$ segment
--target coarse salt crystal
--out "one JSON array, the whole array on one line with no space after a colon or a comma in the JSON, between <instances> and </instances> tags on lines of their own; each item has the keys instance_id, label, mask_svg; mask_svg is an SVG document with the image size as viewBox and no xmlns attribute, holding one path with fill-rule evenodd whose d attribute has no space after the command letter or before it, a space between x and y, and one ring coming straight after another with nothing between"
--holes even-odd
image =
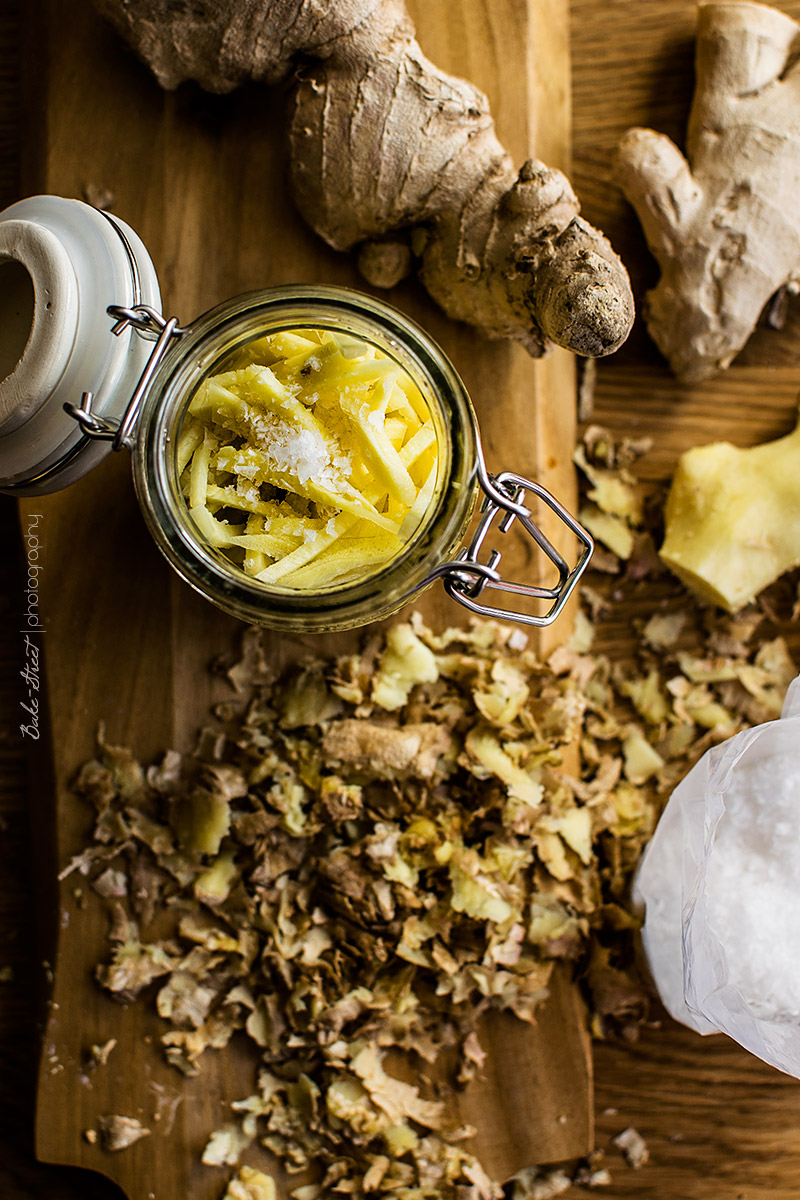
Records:
<instances>
[{"instance_id":1,"label":"coarse salt crystal","mask_svg":"<svg viewBox=\"0 0 800 1200\"><path fill-rule=\"evenodd\" d=\"M258 470L257 464L242 457L233 461L233 467L235 472L242 477L246 479L253 480Z\"/></svg>"},{"instance_id":2,"label":"coarse salt crystal","mask_svg":"<svg viewBox=\"0 0 800 1200\"><path fill-rule=\"evenodd\" d=\"M312 430L299 428L270 414L259 414L250 419L250 427L254 442L266 455L273 467L280 472L292 472L303 484L313 477L319 477L329 463L330 453L321 435Z\"/></svg>"}]
</instances>

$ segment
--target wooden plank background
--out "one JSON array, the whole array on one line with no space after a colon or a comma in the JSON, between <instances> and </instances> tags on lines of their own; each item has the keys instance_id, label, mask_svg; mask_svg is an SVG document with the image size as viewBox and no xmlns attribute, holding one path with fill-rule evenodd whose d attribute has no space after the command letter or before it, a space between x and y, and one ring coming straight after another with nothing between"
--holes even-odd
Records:
<instances>
[{"instance_id":1,"label":"wooden plank background","mask_svg":"<svg viewBox=\"0 0 800 1200\"><path fill-rule=\"evenodd\" d=\"M800 1085L766 1067L723 1038L701 1039L664 1021L632 1046L604 1045L596 1052L598 1139L615 1180L602 1196L697 1200L789 1200L800 1194ZM682 140L692 87L694 4L676 0L572 0L574 181L588 218L605 228L631 269L638 299L656 276L637 224L611 179L611 151L619 135L631 124L648 124ZM120 1195L105 1179L35 1165L32 1154L32 1115L36 1036L36 985L41 971L32 916L33 893L22 749L16 731L19 697L16 676L21 653L14 610L21 593L12 508L1 497L0 542L2 717L0 739L0 965L13 967L14 978L0 985L0 1192L8 1200L110 1198ZM655 437L655 448L642 465L652 480L666 478L678 452L714 419L723 434L743 443L781 434L793 425L800 379L798 328L800 305L795 305L783 331L759 330L733 369L703 389L681 389L671 380L639 323L626 348L599 366L594 418L616 428L646 432ZM19 110L14 95L14 66L18 55L14 5L4 5L0 30L0 138L4 205L18 194L15 136ZM652 1162L638 1172L630 1171L609 1144L611 1136L632 1123L648 1140ZM631 611L621 610L612 633L621 645ZM783 3L784 10L800 18L800 3Z\"/></svg>"},{"instance_id":2,"label":"wooden plank background","mask_svg":"<svg viewBox=\"0 0 800 1200\"><path fill-rule=\"evenodd\" d=\"M702 1039L662 1015L658 1027L645 1030L638 1044L595 1046L597 1140L613 1176L613 1186L599 1194L613 1200L792 1200L800 1194L800 1083L769 1068L721 1035ZM612 154L621 133L638 124L666 133L682 147L693 88L696 5L685 0L572 1L573 131L573 181L587 217L604 229L630 269L637 305L659 276L636 219L613 179ZM800 304L793 303L782 331L759 328L730 370L698 389L678 385L651 344L640 316L627 343L615 356L599 363L593 419L618 432L646 434L654 439L653 449L637 466L637 473L655 483L669 478L678 454L695 442L709 440L707 430L743 446L782 435L794 427L800 385ZM607 625L604 639L622 655L632 641L631 618L652 608L652 598L645 589L626 598ZM637 1172L624 1167L609 1139L630 1123L647 1139L650 1163ZM800 665L800 630L787 630L796 662ZM800 4L790 1L774 5L800 21Z\"/></svg>"}]
</instances>

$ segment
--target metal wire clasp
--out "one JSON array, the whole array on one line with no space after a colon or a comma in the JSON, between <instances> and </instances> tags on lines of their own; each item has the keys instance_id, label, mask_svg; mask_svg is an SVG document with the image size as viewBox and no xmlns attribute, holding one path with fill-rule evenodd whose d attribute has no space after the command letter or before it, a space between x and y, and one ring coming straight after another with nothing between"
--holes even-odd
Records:
<instances>
[{"instance_id":1,"label":"metal wire clasp","mask_svg":"<svg viewBox=\"0 0 800 1200\"><path fill-rule=\"evenodd\" d=\"M508 619L536 626L546 626L555 621L589 562L593 549L592 538L561 504L541 485L509 471L492 476L487 470L479 442L477 452L478 481L484 493L481 518L471 541L458 558L442 564L433 571L425 582L441 577L449 595L474 613L498 619ZM504 580L497 569L501 559L501 551L492 549L485 564L478 558L490 529L499 515L498 530L505 535L517 519L556 569L557 583L552 588ZM525 502L527 492L535 495L554 513L578 540L581 547L577 562L571 567L534 522ZM544 615L496 607L479 600L486 588L551 603Z\"/></svg>"},{"instance_id":2,"label":"metal wire clasp","mask_svg":"<svg viewBox=\"0 0 800 1200\"><path fill-rule=\"evenodd\" d=\"M111 331L117 337L130 327L143 339L154 341L154 346L123 415L119 422L110 421L97 415L93 410L93 392L83 392L80 406L67 401L63 408L79 422L84 433L90 438L111 441L114 451L130 447L140 405L152 377L170 345L171 340L181 336L184 331L175 317L168 319L147 304L130 307L111 305L106 311L116 320Z\"/></svg>"}]
</instances>

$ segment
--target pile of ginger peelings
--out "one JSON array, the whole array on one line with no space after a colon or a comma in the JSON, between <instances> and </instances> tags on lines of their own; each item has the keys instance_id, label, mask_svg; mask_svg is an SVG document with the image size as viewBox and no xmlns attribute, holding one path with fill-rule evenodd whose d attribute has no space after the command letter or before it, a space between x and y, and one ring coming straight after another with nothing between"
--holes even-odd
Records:
<instances>
[{"instance_id":1,"label":"pile of ginger peelings","mask_svg":"<svg viewBox=\"0 0 800 1200\"><path fill-rule=\"evenodd\" d=\"M245 632L241 660L223 665L232 693L190 756L172 752L146 769L126 750L100 742L97 759L84 765L75 788L95 810L94 842L62 872L85 876L110 912L109 950L96 972L99 985L125 1004L155 996L164 1056L179 1071L193 1076L241 1030L254 1046L253 1092L232 1105L229 1122L209 1132L203 1162L233 1168L254 1140L269 1149L287 1170L292 1200L314 1200L325 1195L484 1198L503 1194L465 1145L469 1130L453 1127L447 1097L479 1071L486 1054L477 1032L482 1013L499 1008L532 1023L556 962L569 960L586 989L594 1034L634 1037L649 1008L632 952L639 921L629 904L630 878L670 791L708 746L751 724L775 718L796 668L767 603L730 617L699 609L677 581L656 613L638 619L631 657L622 662L597 651L609 611L602 577L583 587L583 605L568 643L540 662L520 631L490 621L435 633L416 615L368 638L359 654L305 662L275 679L256 629ZM608 550L599 560L623 609L642 582L644 551L615 567ZM242 1166L228 1185L228 1200L270 1200L275 1185L267 1175ZM515 1200L547 1195L547 1177L532 1168L514 1181ZM584 1169L584 1184L607 1182L607 1173ZM453 1069L444 1077L438 1065L445 1050ZM398 1079L398 1052L409 1067ZM149 1132L141 1125L122 1144Z\"/></svg>"}]
</instances>

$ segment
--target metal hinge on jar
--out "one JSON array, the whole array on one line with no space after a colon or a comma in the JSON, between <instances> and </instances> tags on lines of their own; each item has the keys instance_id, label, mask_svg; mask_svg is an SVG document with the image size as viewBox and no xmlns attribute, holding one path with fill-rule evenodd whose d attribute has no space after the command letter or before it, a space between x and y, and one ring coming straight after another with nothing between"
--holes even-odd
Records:
<instances>
[{"instance_id":1,"label":"metal hinge on jar","mask_svg":"<svg viewBox=\"0 0 800 1200\"><path fill-rule=\"evenodd\" d=\"M106 311L116 320L111 332L118 336L130 327L144 340L153 340L155 344L120 421L115 423L93 413L93 392L83 392L80 406L70 402L64 404L64 410L77 420L86 436L94 439L111 441L113 450L130 449L139 408L153 375L174 339L179 338L184 331L175 317L167 318L148 305L139 305L129 308L112 304Z\"/></svg>"},{"instance_id":2,"label":"metal hinge on jar","mask_svg":"<svg viewBox=\"0 0 800 1200\"><path fill-rule=\"evenodd\" d=\"M471 541L458 558L439 564L419 586L424 587L435 579L442 579L447 594L474 613L484 617L517 621L536 626L547 626L557 619L589 562L593 551L593 542L589 534L549 492L536 482L508 471L493 475L488 472L478 438L477 449L477 466L478 482L484 494L480 520ZM502 553L493 547L485 563L479 558L485 541L497 517L499 532L506 535L517 519L557 571L557 583L552 588L504 580L498 570ZM576 563L571 567L533 520L531 510L523 503L530 492L548 507L582 546ZM486 588L548 603L550 608L542 615L497 607L480 600Z\"/></svg>"}]
</instances>

